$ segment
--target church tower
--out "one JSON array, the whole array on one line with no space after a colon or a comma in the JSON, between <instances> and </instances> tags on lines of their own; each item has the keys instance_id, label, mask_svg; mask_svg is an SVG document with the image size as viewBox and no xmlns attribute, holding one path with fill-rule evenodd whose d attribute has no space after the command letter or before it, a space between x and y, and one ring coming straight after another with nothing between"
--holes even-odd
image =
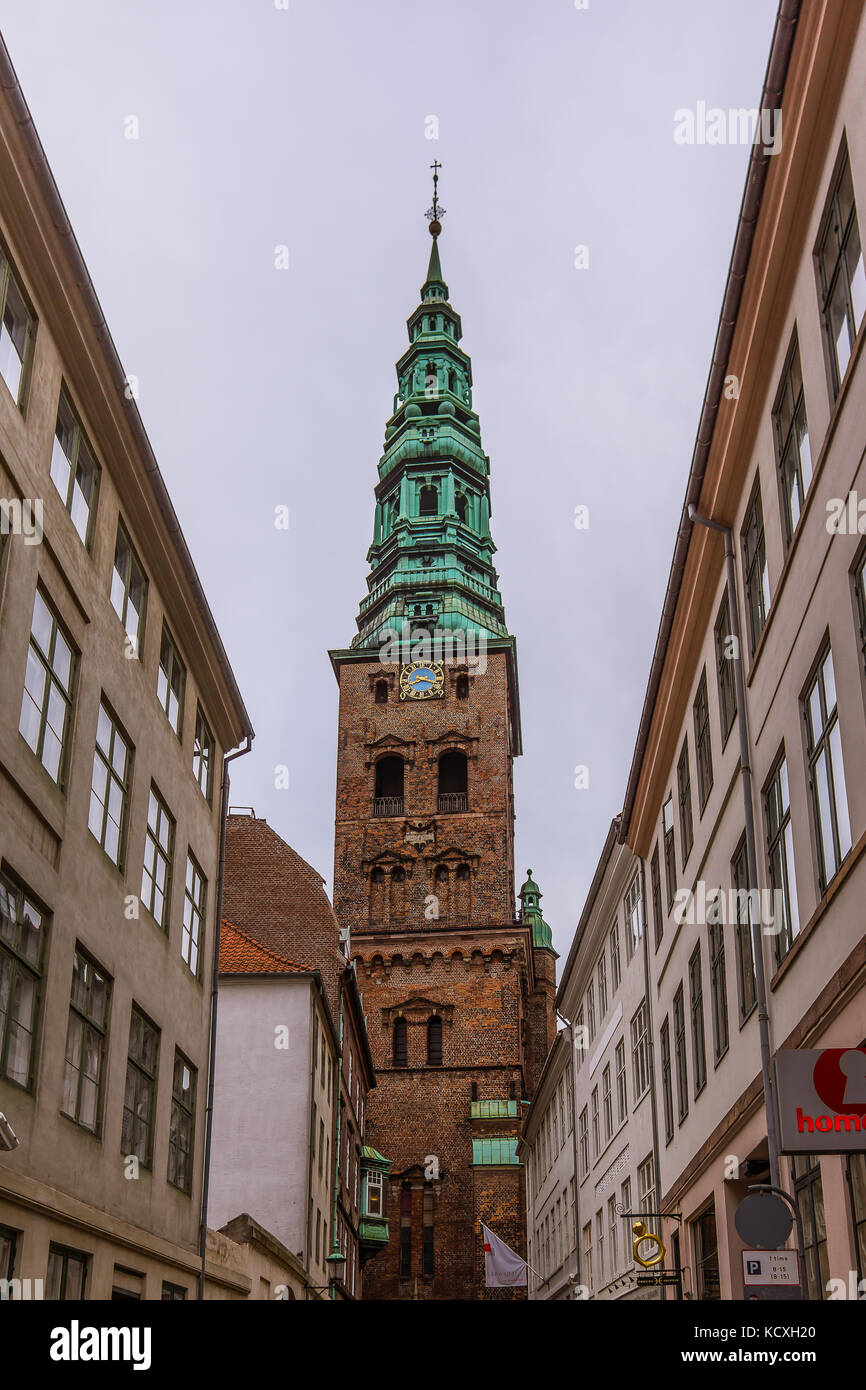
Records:
<instances>
[{"instance_id":1,"label":"church tower","mask_svg":"<svg viewBox=\"0 0 866 1390\"><path fill-rule=\"evenodd\" d=\"M398 387L378 469L370 571L351 647L330 652L340 691L335 836L334 905L357 971L378 1084L369 1099L365 1141L392 1162L382 1196L390 1243L365 1270L365 1298L522 1298L524 1290L485 1290L480 1221L525 1255L523 1172L515 1151L521 1120L554 1036L555 952L531 871L515 906L513 760L521 751L516 641L507 631L490 530L489 466L472 401L472 369L439 260L440 215L434 164L434 202L428 215L433 243L420 303L408 319L409 346L396 364Z\"/></svg>"}]
</instances>

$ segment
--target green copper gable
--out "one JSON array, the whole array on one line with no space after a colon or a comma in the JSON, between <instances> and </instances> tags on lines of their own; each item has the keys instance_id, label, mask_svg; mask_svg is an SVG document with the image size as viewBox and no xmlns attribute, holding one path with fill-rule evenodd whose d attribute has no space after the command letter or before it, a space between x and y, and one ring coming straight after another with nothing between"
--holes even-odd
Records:
<instances>
[{"instance_id":1,"label":"green copper gable","mask_svg":"<svg viewBox=\"0 0 866 1390\"><path fill-rule=\"evenodd\" d=\"M532 877L532 870L528 869L527 878L520 890L520 920L531 927L533 946L553 951L552 930L544 919L540 908L541 890Z\"/></svg>"},{"instance_id":2,"label":"green copper gable","mask_svg":"<svg viewBox=\"0 0 866 1390\"><path fill-rule=\"evenodd\" d=\"M460 346L463 325L451 304L440 261L436 231L419 304L407 321L409 347L396 363L397 387L378 470L373 541L369 551L368 593L361 602L353 648L379 646L388 636L386 629L404 632L404 624L442 631L468 629L492 639L509 637L493 559L495 548L490 531L489 461L482 447L479 419L472 407L472 371L470 358Z\"/></svg>"}]
</instances>

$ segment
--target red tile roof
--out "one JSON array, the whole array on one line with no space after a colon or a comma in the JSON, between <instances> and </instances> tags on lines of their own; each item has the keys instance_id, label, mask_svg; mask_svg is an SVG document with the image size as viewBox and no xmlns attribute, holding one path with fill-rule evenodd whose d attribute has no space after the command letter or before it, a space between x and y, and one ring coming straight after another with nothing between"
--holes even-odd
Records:
<instances>
[{"instance_id":1,"label":"red tile roof","mask_svg":"<svg viewBox=\"0 0 866 1390\"><path fill-rule=\"evenodd\" d=\"M269 949L224 918L221 924L219 966L221 974L253 975L257 974L304 973L308 968L283 957Z\"/></svg>"}]
</instances>

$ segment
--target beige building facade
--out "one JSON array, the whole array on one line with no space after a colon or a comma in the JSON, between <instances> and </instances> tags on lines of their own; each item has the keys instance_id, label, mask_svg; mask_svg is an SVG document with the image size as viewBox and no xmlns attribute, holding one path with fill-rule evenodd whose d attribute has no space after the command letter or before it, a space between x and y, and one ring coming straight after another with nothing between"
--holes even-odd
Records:
<instances>
[{"instance_id":1,"label":"beige building facade","mask_svg":"<svg viewBox=\"0 0 866 1390\"><path fill-rule=\"evenodd\" d=\"M696 1299L748 1298L734 1213L751 1183L770 1181L767 1114L761 1073L759 976L751 926L759 918L771 1050L863 1047L866 1037L866 942L862 906L866 890L866 428L866 372L863 361L866 284L861 239L866 213L866 30L862 5L809 1L780 7L762 105L781 112L782 138L774 156L754 149L707 392L622 819L621 836L645 862L662 1207L669 1266L680 1266L685 1294ZM781 1156L779 1178L803 1215L808 1297L839 1297L866 1276L866 1159L863 1152ZM736 622L729 601L724 535L702 524L701 516L729 529ZM747 802L754 820L756 878L750 873ZM744 715L746 730L744 776L739 731Z\"/></svg>"},{"instance_id":2,"label":"beige building facade","mask_svg":"<svg viewBox=\"0 0 866 1390\"><path fill-rule=\"evenodd\" d=\"M0 1109L5 1117L0 1163L0 1279L29 1279L50 1298L195 1298L199 1273L213 963L216 932L223 755L253 736L249 720L134 402L134 385L125 378L5 49L0 46L0 186L0 316L0 779Z\"/></svg>"}]
</instances>

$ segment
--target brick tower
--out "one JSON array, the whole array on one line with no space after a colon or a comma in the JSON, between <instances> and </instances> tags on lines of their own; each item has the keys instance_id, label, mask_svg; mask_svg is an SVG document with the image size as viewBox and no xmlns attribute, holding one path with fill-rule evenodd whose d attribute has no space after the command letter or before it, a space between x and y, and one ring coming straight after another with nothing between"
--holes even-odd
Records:
<instances>
[{"instance_id":1,"label":"brick tower","mask_svg":"<svg viewBox=\"0 0 866 1390\"><path fill-rule=\"evenodd\" d=\"M525 1254L523 1171L514 1152L521 1119L554 1035L555 952L530 872L515 911L512 759L521 752L516 643L507 630L492 559L488 459L482 450L478 417L472 408L471 362L459 345L463 330L442 275L437 242L441 227L434 170L433 243L420 305L408 319L409 347L397 364L398 389L379 466L368 585L351 647L330 653L340 690L335 839L334 905L340 925L349 932L378 1080L368 1107L366 1142L392 1161L383 1199L390 1228L390 1245L365 1272L365 1298L522 1298L525 1290L485 1290L479 1221Z\"/></svg>"}]
</instances>

